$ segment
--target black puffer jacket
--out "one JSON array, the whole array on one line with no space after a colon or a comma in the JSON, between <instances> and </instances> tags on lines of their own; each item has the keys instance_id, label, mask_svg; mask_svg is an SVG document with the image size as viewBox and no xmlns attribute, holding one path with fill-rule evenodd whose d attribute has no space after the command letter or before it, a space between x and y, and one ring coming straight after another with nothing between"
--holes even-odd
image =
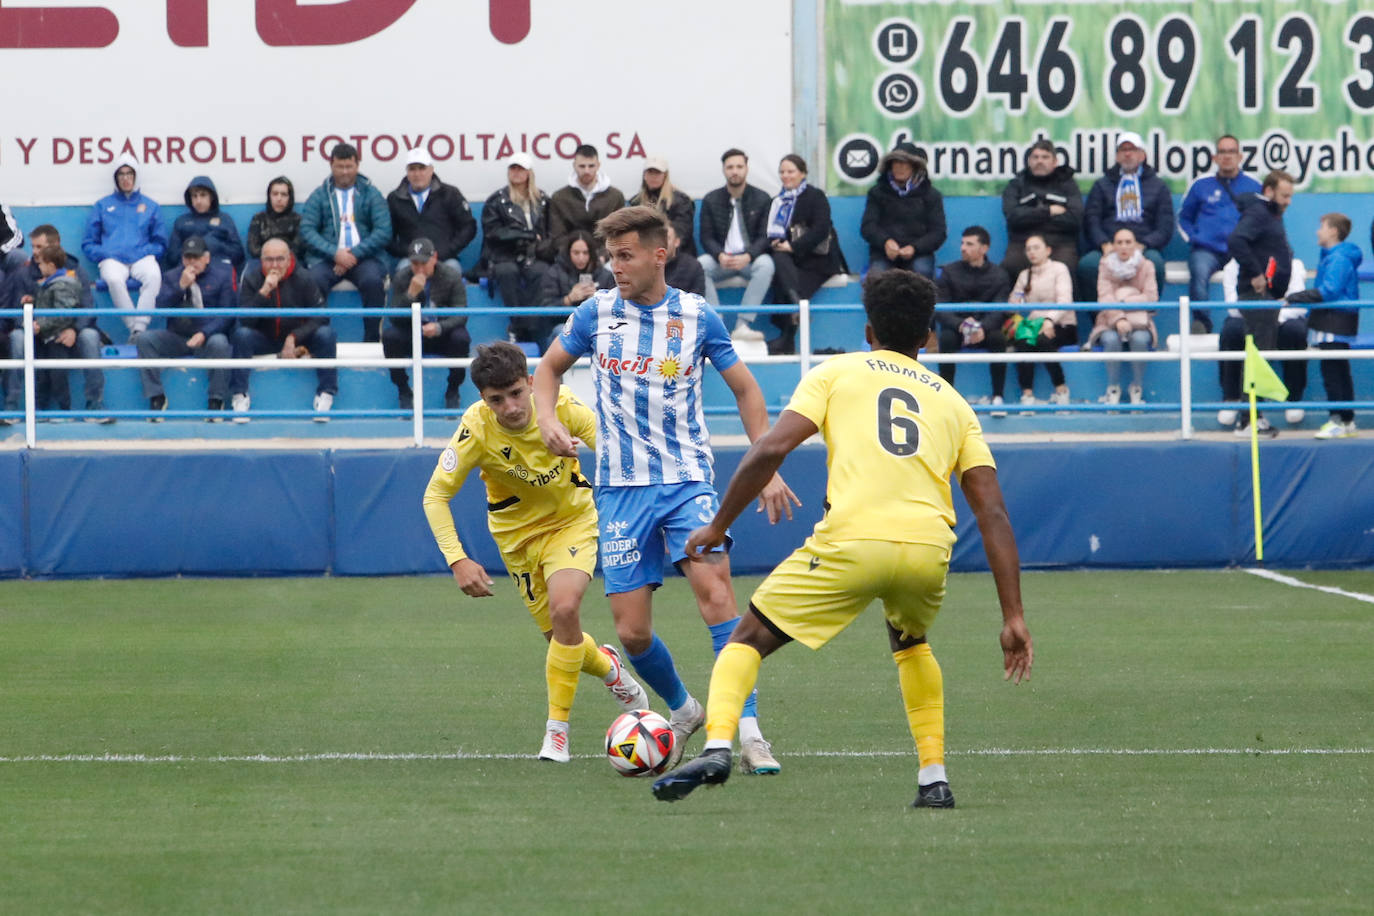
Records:
<instances>
[{"instance_id":1,"label":"black puffer jacket","mask_svg":"<svg viewBox=\"0 0 1374 916\"><path fill-rule=\"evenodd\" d=\"M294 186L285 176L279 176L268 183L269 198L264 209L252 216L247 235L247 247L250 258L260 258L263 242L277 237L286 242L297 260L304 256L304 247L300 234L301 215L294 210L295 199ZM278 183L285 184L288 190L288 201L286 210L281 213L273 212L270 201L270 186Z\"/></svg>"},{"instance_id":2,"label":"black puffer jacket","mask_svg":"<svg viewBox=\"0 0 1374 916\"><path fill-rule=\"evenodd\" d=\"M548 195L541 191L534 207L532 226L526 221L525 211L510 198L509 187L504 187L486 198L482 214L483 248L482 260L487 263L536 260L550 262L554 257L554 243L550 232Z\"/></svg>"},{"instance_id":3,"label":"black puffer jacket","mask_svg":"<svg viewBox=\"0 0 1374 916\"><path fill-rule=\"evenodd\" d=\"M633 206L643 205L658 209L674 227L680 240L680 251L695 257L694 229L695 211L693 199L680 189L674 188L671 206L665 208L660 205L659 195L655 194L651 197L642 191L629 200L628 205Z\"/></svg>"},{"instance_id":4,"label":"black puffer jacket","mask_svg":"<svg viewBox=\"0 0 1374 916\"><path fill-rule=\"evenodd\" d=\"M293 259L289 273L284 276L273 291L266 297L259 294L265 280L265 275L260 265L254 265L245 271L239 286L239 305L243 308L263 309L268 308L298 309L323 307L324 301L319 289L301 264ZM322 325L328 323L328 318L320 316L284 316L280 317L242 317L238 319L241 326L256 329L280 344L289 333L299 338L309 337Z\"/></svg>"},{"instance_id":5,"label":"black puffer jacket","mask_svg":"<svg viewBox=\"0 0 1374 916\"><path fill-rule=\"evenodd\" d=\"M386 199L392 225L392 239L386 250L398 259L405 255L407 246L417 237L428 238L434 245L440 261L457 258L462 250L476 237L477 225L467 201L456 187L445 184L436 175L432 178L423 211L418 211L410 192L409 181L404 178Z\"/></svg>"},{"instance_id":6,"label":"black puffer jacket","mask_svg":"<svg viewBox=\"0 0 1374 916\"><path fill-rule=\"evenodd\" d=\"M918 257L933 254L946 239L947 231L942 194L932 186L927 173L918 170L915 175L918 184L905 196L901 196L890 180L890 172L884 172L868 193L859 233L869 245L872 256L883 256L885 241L892 238L900 246L912 245Z\"/></svg>"},{"instance_id":7,"label":"black puffer jacket","mask_svg":"<svg viewBox=\"0 0 1374 916\"><path fill-rule=\"evenodd\" d=\"M1162 250L1174 236L1175 220L1171 192L1150 165L1141 165L1139 171L1140 201L1142 220L1138 223L1125 223L1118 221L1116 199L1122 173L1120 165L1113 165L1091 188L1084 209L1084 228L1090 250L1097 250L1114 238L1116 232L1123 227L1132 229L1139 243L1149 249Z\"/></svg>"},{"instance_id":8,"label":"black puffer jacket","mask_svg":"<svg viewBox=\"0 0 1374 916\"><path fill-rule=\"evenodd\" d=\"M1238 264L1236 292L1242 296L1253 293L1252 278L1266 275L1270 258L1274 261L1275 271L1268 283L1266 298L1281 299L1289 287L1292 264L1292 255L1278 204L1261 194L1253 194L1248 201L1242 198L1244 205L1239 222L1228 238L1228 253Z\"/></svg>"},{"instance_id":9,"label":"black puffer jacket","mask_svg":"<svg viewBox=\"0 0 1374 916\"><path fill-rule=\"evenodd\" d=\"M723 250L732 219L733 203L728 191L724 186L708 193L703 199L700 217L700 235L702 252L718 259ZM768 219L772 198L764 191L751 185L746 185L741 198L742 219L748 240L748 253L752 259L768 253L770 248L767 236Z\"/></svg>"},{"instance_id":10,"label":"black puffer jacket","mask_svg":"<svg viewBox=\"0 0 1374 916\"><path fill-rule=\"evenodd\" d=\"M1002 208L1008 228L1008 250L1021 246L1031 234L1044 234L1047 244L1055 251L1075 251L1077 247L1084 209L1082 194L1074 177L1075 171L1067 165L1058 165L1048 176L1038 177L1025 168L1009 182L1002 192ZM1050 215L1050 206L1055 204L1065 207L1067 212Z\"/></svg>"}]
</instances>

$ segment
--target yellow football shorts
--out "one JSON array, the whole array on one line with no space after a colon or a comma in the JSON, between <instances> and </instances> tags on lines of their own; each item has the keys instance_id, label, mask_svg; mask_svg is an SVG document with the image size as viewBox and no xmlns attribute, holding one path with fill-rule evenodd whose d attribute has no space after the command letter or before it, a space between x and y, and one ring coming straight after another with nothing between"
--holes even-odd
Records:
<instances>
[{"instance_id":1,"label":"yellow football shorts","mask_svg":"<svg viewBox=\"0 0 1374 916\"><path fill-rule=\"evenodd\" d=\"M829 542L812 535L765 579L753 596L752 604L783 633L816 650L842 632L874 599L882 601L886 620L908 637L923 637L939 612L945 591L950 548L923 544L868 540Z\"/></svg>"},{"instance_id":2,"label":"yellow football shorts","mask_svg":"<svg viewBox=\"0 0 1374 916\"><path fill-rule=\"evenodd\" d=\"M574 569L585 572L589 578L593 575L597 558L598 528L595 514L586 521L575 522L566 527L530 538L516 547L509 547L497 538L497 544L509 573L534 621L545 634L552 630L546 581L548 577L561 570Z\"/></svg>"}]
</instances>

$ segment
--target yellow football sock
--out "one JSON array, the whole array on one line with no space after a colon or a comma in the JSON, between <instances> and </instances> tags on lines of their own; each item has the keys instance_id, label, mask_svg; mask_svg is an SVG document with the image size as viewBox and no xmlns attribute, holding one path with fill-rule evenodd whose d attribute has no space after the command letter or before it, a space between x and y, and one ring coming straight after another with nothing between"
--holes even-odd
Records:
<instances>
[{"instance_id":1,"label":"yellow football sock","mask_svg":"<svg viewBox=\"0 0 1374 916\"><path fill-rule=\"evenodd\" d=\"M605 653L601 652L597 644L591 635L583 632L581 671L593 675L602 680L608 675L611 669L611 662Z\"/></svg>"},{"instance_id":2,"label":"yellow football sock","mask_svg":"<svg viewBox=\"0 0 1374 916\"><path fill-rule=\"evenodd\" d=\"M761 663L761 657L756 649L744 644L731 642L722 648L713 666L706 709L706 724L707 740L733 741L744 704L755 685Z\"/></svg>"},{"instance_id":3,"label":"yellow football sock","mask_svg":"<svg viewBox=\"0 0 1374 916\"><path fill-rule=\"evenodd\" d=\"M565 645L555 639L550 641L546 658L546 676L548 696L548 719L568 722L576 690L579 673L583 664L584 645Z\"/></svg>"},{"instance_id":4,"label":"yellow football sock","mask_svg":"<svg viewBox=\"0 0 1374 916\"><path fill-rule=\"evenodd\" d=\"M897 652L893 656L897 666L901 691L911 732L916 744L921 767L944 763L943 683L941 669L928 644L921 643Z\"/></svg>"}]
</instances>

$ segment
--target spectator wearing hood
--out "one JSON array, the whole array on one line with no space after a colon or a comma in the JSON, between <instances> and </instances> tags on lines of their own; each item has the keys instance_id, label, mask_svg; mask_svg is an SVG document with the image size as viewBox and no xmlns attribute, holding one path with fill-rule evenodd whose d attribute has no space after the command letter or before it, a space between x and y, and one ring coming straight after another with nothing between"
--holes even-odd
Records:
<instances>
[{"instance_id":1,"label":"spectator wearing hood","mask_svg":"<svg viewBox=\"0 0 1374 916\"><path fill-rule=\"evenodd\" d=\"M301 218L301 231L306 250L306 265L309 274L325 297L339 283L348 280L358 288L364 309L379 309L385 306L385 281L388 271L381 259L392 239L392 224L386 200L370 181L358 173L359 157L358 150L349 143L337 143L330 152L331 174L311 193L304 206ZM379 342L380 317L370 316L363 320L365 342Z\"/></svg>"},{"instance_id":2,"label":"spectator wearing hood","mask_svg":"<svg viewBox=\"0 0 1374 916\"><path fill-rule=\"evenodd\" d=\"M942 194L931 185L926 162L912 143L902 142L884 156L879 165L879 178L868 193L860 228L861 235L870 247L869 274L878 273L893 268L909 270L933 279L935 271L934 255L947 236Z\"/></svg>"},{"instance_id":3,"label":"spectator wearing hood","mask_svg":"<svg viewBox=\"0 0 1374 916\"><path fill-rule=\"evenodd\" d=\"M1095 289L1101 258L1110 251L1117 231L1122 228L1131 229L1143 251L1144 257L1155 267L1157 288L1163 290L1165 283L1165 262L1161 252L1174 235L1175 219L1171 193L1154 169L1145 163L1147 155L1142 138L1138 133L1126 131L1118 134L1115 165L1092 185L1084 209L1085 233L1089 248L1078 262L1078 285L1085 295Z\"/></svg>"},{"instance_id":4,"label":"spectator wearing hood","mask_svg":"<svg viewBox=\"0 0 1374 916\"><path fill-rule=\"evenodd\" d=\"M114 174L115 192L96 202L88 218L82 242L82 251L86 258L97 265L100 276L107 286L114 305L131 313L123 319L131 337L146 329L154 309L162 278L159 261L167 247L168 235L157 203L139 191L136 161L126 153L117 159ZM127 288L130 276L141 285L136 308Z\"/></svg>"},{"instance_id":5,"label":"spectator wearing hood","mask_svg":"<svg viewBox=\"0 0 1374 916\"><path fill-rule=\"evenodd\" d=\"M197 176L190 181L184 193L184 199L189 211L177 217L173 224L163 264L168 270L181 268L182 245L191 236L199 236L207 247L212 259L229 263L236 277L242 270L245 258L242 241L232 218L222 212L217 191L211 179L205 176Z\"/></svg>"},{"instance_id":6,"label":"spectator wearing hood","mask_svg":"<svg viewBox=\"0 0 1374 916\"><path fill-rule=\"evenodd\" d=\"M247 235L247 249L249 257L255 261L261 257L262 246L267 240L276 238L286 242L295 258L299 259L304 256L304 246L301 234L301 215L294 210L295 198L293 183L285 175L272 179L267 188L265 208L252 216Z\"/></svg>"},{"instance_id":7,"label":"spectator wearing hood","mask_svg":"<svg viewBox=\"0 0 1374 916\"><path fill-rule=\"evenodd\" d=\"M593 146L585 144L578 147L574 154L574 171L566 186L555 191L550 200L550 227L558 251L565 250L573 232L582 231L594 235L598 220L625 206L625 198L620 190L611 185L609 178L601 171L598 150Z\"/></svg>"},{"instance_id":8,"label":"spectator wearing hood","mask_svg":"<svg viewBox=\"0 0 1374 916\"><path fill-rule=\"evenodd\" d=\"M392 237L387 251L398 260L395 268L400 269L409 263L408 254L410 245L418 238L428 239L435 249L439 260L461 273L460 252L472 242L477 233L477 223L464 196L455 186L443 183L434 172L433 161L421 147L408 150L406 161L406 175L386 199L392 226Z\"/></svg>"},{"instance_id":9,"label":"spectator wearing hood","mask_svg":"<svg viewBox=\"0 0 1374 916\"><path fill-rule=\"evenodd\" d=\"M668 161L662 157L651 157L646 160L639 191L629 201L630 206L644 205L659 210L676 230L682 252L695 258L694 227L695 209L692 198L682 190L675 187L670 179Z\"/></svg>"},{"instance_id":10,"label":"spectator wearing hood","mask_svg":"<svg viewBox=\"0 0 1374 916\"><path fill-rule=\"evenodd\" d=\"M1072 276L1076 275L1079 260L1078 243L1084 212L1083 200L1072 167L1058 163L1058 155L1054 142L1040 138L1027 151L1026 166L1005 187L1002 194L1002 208L1008 231L1008 243L1002 267L1009 277L1015 277L1030 266L1024 252L1026 238L1033 234L1040 235L1052 249L1054 258L1067 266Z\"/></svg>"}]
</instances>

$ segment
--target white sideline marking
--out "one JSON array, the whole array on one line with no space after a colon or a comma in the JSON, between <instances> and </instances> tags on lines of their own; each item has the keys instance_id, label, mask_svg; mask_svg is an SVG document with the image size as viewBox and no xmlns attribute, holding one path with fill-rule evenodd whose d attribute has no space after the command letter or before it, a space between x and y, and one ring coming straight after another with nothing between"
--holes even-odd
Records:
<instances>
[{"instance_id":1,"label":"white sideline marking","mask_svg":"<svg viewBox=\"0 0 1374 916\"><path fill-rule=\"evenodd\" d=\"M1323 586L1305 582L1295 578L1264 569L1249 568L1242 571L1252 575L1290 586L1311 589L1330 594L1338 595L1367 603L1374 604L1374 595L1348 591L1332 586Z\"/></svg>"},{"instance_id":2,"label":"white sideline marking","mask_svg":"<svg viewBox=\"0 0 1374 916\"><path fill-rule=\"evenodd\" d=\"M534 754L469 753L461 752L435 753L328 752L324 753L285 755L199 755L86 754L0 756L0 763L87 763L182 764L253 763L282 764L336 761L363 761L372 762L521 760L534 758ZM1117 756L1365 756L1374 755L1374 748L1111 748L986 748L947 752L950 756L987 757ZM858 758L915 757L914 750L888 751L821 750L783 754L789 758ZM600 754L572 755L579 759L598 759Z\"/></svg>"}]
</instances>

